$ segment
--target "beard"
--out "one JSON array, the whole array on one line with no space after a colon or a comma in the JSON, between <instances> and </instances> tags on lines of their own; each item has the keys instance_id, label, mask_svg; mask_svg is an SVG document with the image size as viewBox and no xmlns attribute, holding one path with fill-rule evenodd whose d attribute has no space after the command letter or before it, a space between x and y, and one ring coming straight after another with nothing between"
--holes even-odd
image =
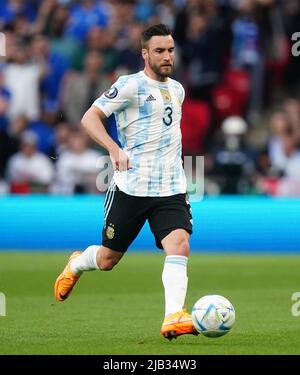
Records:
<instances>
[{"instance_id":1,"label":"beard","mask_svg":"<svg viewBox=\"0 0 300 375\"><path fill-rule=\"evenodd\" d=\"M168 64L165 63L165 64L158 65L154 63L149 59L149 65L150 67L156 75L160 77L165 78L169 77L172 73L174 68L174 66L172 63ZM164 67L165 66L167 67Z\"/></svg>"}]
</instances>

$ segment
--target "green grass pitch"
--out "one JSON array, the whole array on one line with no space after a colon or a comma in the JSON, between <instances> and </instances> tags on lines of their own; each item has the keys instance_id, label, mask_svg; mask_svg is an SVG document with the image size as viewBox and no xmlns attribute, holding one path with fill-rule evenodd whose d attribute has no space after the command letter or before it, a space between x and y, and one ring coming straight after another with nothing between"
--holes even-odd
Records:
<instances>
[{"instance_id":1,"label":"green grass pitch","mask_svg":"<svg viewBox=\"0 0 300 375\"><path fill-rule=\"evenodd\" d=\"M300 338L299 331L300 317L294 317L291 313L292 303L291 297L294 292L300 291L300 256L248 255L205 255L197 253L192 254L189 263L189 286L186 304L189 310L197 299L206 294L220 294L226 296L233 304L236 310L236 322L231 331L223 337L214 339L201 336L183 336L169 342L160 336L160 330L164 309L164 298L161 276L164 257L162 253L128 253L112 272L90 272L84 274L68 300L62 303L56 302L53 296L53 284L65 263L69 253L32 253L0 252L0 291L6 295L7 315L0 318L0 354L300 354Z\"/></svg>"}]
</instances>

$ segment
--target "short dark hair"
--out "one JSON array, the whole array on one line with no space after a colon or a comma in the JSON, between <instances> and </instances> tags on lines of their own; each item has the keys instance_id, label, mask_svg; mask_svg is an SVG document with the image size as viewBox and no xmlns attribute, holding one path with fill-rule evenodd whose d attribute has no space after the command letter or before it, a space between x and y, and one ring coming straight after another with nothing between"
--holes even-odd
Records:
<instances>
[{"instance_id":1,"label":"short dark hair","mask_svg":"<svg viewBox=\"0 0 300 375\"><path fill-rule=\"evenodd\" d=\"M141 46L142 48L146 48L147 42L154 36L165 36L172 35L171 30L168 25L162 24L156 24L158 25L153 25L146 29L146 31L145 29L141 35Z\"/></svg>"}]
</instances>

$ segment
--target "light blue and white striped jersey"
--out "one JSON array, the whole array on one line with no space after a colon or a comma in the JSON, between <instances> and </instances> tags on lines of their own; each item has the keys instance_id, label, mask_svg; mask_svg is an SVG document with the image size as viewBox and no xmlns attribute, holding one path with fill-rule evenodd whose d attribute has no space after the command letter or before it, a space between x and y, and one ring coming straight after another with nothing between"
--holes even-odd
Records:
<instances>
[{"instance_id":1,"label":"light blue and white striped jersey","mask_svg":"<svg viewBox=\"0 0 300 375\"><path fill-rule=\"evenodd\" d=\"M166 82L160 82L150 78L142 71L135 74L120 77L109 90L100 96L93 104L99 108L108 117L113 113L115 114L119 140L130 161L132 168L123 172L115 171L113 179L120 190L130 195L139 196L152 196L157 197L173 195L186 192L186 181L181 158L181 133L180 124L182 103L184 99L184 90L181 84L169 77Z\"/></svg>"}]
</instances>

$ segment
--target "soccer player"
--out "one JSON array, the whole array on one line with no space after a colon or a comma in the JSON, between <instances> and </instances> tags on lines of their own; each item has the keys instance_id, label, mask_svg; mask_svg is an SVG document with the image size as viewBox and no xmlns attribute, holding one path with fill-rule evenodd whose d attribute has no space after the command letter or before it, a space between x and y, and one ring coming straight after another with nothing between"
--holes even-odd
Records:
<instances>
[{"instance_id":1,"label":"soccer player","mask_svg":"<svg viewBox=\"0 0 300 375\"><path fill-rule=\"evenodd\" d=\"M104 208L104 223L102 235L102 246L92 245L83 252L76 251L71 255L65 268L55 282L55 296L58 301L66 300L83 271L97 270L110 271L120 260L147 220L155 237L157 247L163 249L166 254L162 277L165 294L165 317L161 329L161 334L169 339L185 334L197 334L192 322L191 316L184 308L188 282L187 267L189 252L189 238L192 231L192 220L191 211L186 191L186 181L181 158L181 135L180 124L182 103L184 99L184 90L181 84L169 77L173 71L174 57L174 41L167 25L159 24L150 27L143 32L141 38L141 51L145 64L144 70L132 75L122 76L113 84L111 88L99 97L82 117L82 125L93 139L108 150L115 171L105 199ZM108 116L115 113L121 149L107 133L101 121Z\"/></svg>"}]
</instances>

